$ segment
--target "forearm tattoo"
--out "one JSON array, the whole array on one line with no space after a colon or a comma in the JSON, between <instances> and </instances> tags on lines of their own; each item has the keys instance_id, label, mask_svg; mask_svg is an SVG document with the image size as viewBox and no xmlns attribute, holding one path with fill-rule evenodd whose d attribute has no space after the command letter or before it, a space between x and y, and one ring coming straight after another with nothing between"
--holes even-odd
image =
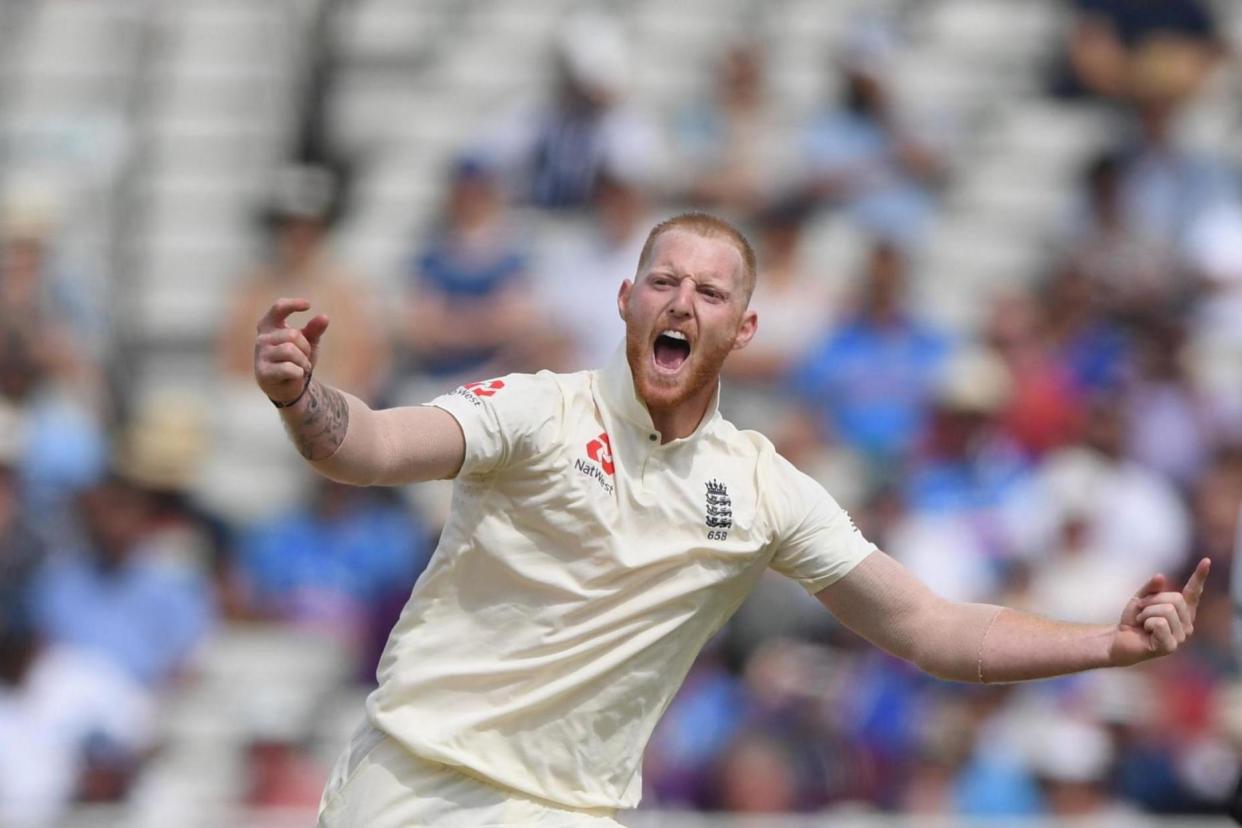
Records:
<instances>
[{"instance_id":1,"label":"forearm tattoo","mask_svg":"<svg viewBox=\"0 0 1242 828\"><path fill-rule=\"evenodd\" d=\"M323 460L333 455L344 440L349 423L349 407L347 399L340 391L312 380L304 405L289 410L284 419L291 435L301 455L311 461Z\"/></svg>"}]
</instances>

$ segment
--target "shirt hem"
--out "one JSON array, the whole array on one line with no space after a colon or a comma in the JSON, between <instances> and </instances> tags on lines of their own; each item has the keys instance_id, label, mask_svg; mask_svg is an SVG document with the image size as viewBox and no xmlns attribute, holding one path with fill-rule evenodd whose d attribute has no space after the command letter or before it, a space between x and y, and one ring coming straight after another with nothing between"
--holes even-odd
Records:
<instances>
[{"instance_id":1,"label":"shirt hem","mask_svg":"<svg viewBox=\"0 0 1242 828\"><path fill-rule=\"evenodd\" d=\"M533 784L524 784L524 780L516 780L494 776L470 764L470 757L426 741L417 741L402 737L380 723L375 716L370 716L373 726L382 731L406 750L423 760L449 766L455 771L469 777L482 784L529 799L548 807L598 817L615 818L619 810L632 809L638 804L600 797L571 801L550 795Z\"/></svg>"}]
</instances>

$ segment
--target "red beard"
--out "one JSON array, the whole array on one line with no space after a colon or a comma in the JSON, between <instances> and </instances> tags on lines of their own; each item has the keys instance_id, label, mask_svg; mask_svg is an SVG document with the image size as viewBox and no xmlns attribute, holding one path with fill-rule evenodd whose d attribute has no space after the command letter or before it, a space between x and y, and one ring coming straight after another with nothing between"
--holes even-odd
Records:
<instances>
[{"instance_id":1,"label":"red beard","mask_svg":"<svg viewBox=\"0 0 1242 828\"><path fill-rule=\"evenodd\" d=\"M639 399L652 411L672 410L683 404L707 387L715 388L724 361L732 349L731 342L714 344L701 340L695 344L695 349L687 358L688 365L683 366L684 372L672 377L663 376L655 372L652 366L652 345L627 325L626 344L626 355Z\"/></svg>"}]
</instances>

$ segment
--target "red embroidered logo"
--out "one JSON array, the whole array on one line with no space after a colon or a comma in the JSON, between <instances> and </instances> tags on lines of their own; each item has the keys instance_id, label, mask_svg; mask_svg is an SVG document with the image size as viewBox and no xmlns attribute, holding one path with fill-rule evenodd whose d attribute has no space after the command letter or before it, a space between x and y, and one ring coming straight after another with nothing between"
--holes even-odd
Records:
<instances>
[{"instance_id":1,"label":"red embroidered logo","mask_svg":"<svg viewBox=\"0 0 1242 828\"><path fill-rule=\"evenodd\" d=\"M587 453L591 460L598 462L605 473L612 476L615 470L609 437L606 432L601 434L596 438L587 443Z\"/></svg>"},{"instance_id":2,"label":"red embroidered logo","mask_svg":"<svg viewBox=\"0 0 1242 828\"><path fill-rule=\"evenodd\" d=\"M478 381L465 384L463 387L479 397L489 397L495 394L499 390L505 387L504 381L499 379Z\"/></svg>"}]
</instances>

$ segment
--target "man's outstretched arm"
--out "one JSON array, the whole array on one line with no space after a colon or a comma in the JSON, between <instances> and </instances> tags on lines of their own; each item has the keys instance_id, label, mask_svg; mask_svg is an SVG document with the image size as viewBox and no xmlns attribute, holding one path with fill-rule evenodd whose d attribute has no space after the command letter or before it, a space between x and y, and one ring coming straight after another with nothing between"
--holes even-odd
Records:
<instances>
[{"instance_id":1,"label":"man's outstretched arm","mask_svg":"<svg viewBox=\"0 0 1242 828\"><path fill-rule=\"evenodd\" d=\"M944 679L980 683L1011 682L1056 676L1095 668L1127 666L1174 652L1193 632L1195 613L1211 563L1203 558L1182 591L1168 591L1162 575L1156 575L1126 604L1116 625L1091 625L1062 622L996 605L949 602L935 594L891 557L876 551L844 577L818 593L818 598L843 624L892 654L912 662L928 673Z\"/></svg>"},{"instance_id":2,"label":"man's outstretched arm","mask_svg":"<svg viewBox=\"0 0 1242 828\"><path fill-rule=\"evenodd\" d=\"M257 384L278 405L285 426L299 451L317 471L336 481L358 485L393 485L455 476L464 460L465 444L460 426L448 412L432 407L401 407L374 411L358 398L327 385L313 377L320 339L328 326L328 317L319 314L301 329L285 324L289 314L310 309L309 301L301 299L278 299L257 325L254 369Z\"/></svg>"}]
</instances>

